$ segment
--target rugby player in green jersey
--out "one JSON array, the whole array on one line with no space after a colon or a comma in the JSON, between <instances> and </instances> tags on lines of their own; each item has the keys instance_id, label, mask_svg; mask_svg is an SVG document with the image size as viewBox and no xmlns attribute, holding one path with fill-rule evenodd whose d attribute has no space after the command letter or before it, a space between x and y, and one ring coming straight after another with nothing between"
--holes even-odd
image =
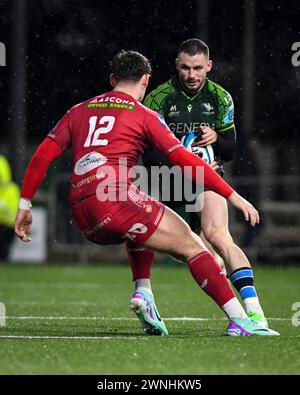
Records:
<instances>
[{"instance_id":1,"label":"rugby player in green jersey","mask_svg":"<svg viewBox=\"0 0 300 395\"><path fill-rule=\"evenodd\" d=\"M222 171L222 163L231 160L234 154L236 139L233 102L230 94L219 85L207 79L207 73L212 69L212 62L209 57L209 48L203 41L195 38L184 41L179 47L176 62L177 75L155 89L145 98L144 105L162 114L169 127L182 142L184 138L189 132L199 132L199 141L195 142L193 149L212 146L214 155L211 165L218 172ZM267 327L268 325L259 302L253 279L253 272L249 261L242 250L234 243L228 228L228 209L226 200L221 196L210 190L204 190L203 210L198 213L185 213L184 209L186 202L164 201L164 203L173 209L189 223L192 229L196 232L195 216L201 219L201 236L210 243L213 248L223 260L230 280L239 293L243 301L246 312L251 319ZM151 291L150 276L154 253L147 249L134 250L129 247L128 252L136 288ZM155 151L148 151L144 157L144 162L147 167L167 164Z\"/></svg>"}]
</instances>

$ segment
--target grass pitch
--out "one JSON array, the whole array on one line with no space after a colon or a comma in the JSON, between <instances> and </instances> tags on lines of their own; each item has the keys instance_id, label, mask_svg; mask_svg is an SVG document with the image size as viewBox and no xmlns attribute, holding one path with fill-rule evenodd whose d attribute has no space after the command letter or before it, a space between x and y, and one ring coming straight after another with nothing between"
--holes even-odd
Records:
<instances>
[{"instance_id":1,"label":"grass pitch","mask_svg":"<svg viewBox=\"0 0 300 395\"><path fill-rule=\"evenodd\" d=\"M6 307L6 325L0 328L0 374L95 374L99 375L114 374L198 374L300 374L300 316L292 325L293 304L300 301L300 267L255 267L256 286L271 327L280 332L280 337L263 337L229 338L224 336L227 321L222 312L201 290L192 279L186 267L154 267L152 282L158 308L170 332L170 337L151 337L143 335L139 322L129 310L129 300L133 290L129 267L45 265L41 266L15 265L1 265L0 266L0 300Z\"/></svg>"}]
</instances>

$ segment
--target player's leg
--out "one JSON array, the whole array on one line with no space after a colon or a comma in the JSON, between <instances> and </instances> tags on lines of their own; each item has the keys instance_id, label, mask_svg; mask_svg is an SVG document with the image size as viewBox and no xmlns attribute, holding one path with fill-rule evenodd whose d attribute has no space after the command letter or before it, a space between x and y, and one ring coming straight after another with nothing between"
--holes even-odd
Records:
<instances>
[{"instance_id":1,"label":"player's leg","mask_svg":"<svg viewBox=\"0 0 300 395\"><path fill-rule=\"evenodd\" d=\"M131 241L127 240L126 244L128 257L132 272L132 279L134 283L135 289L130 301L130 309L136 314L139 319L144 332L150 335L158 335L167 336L168 332L167 328L160 316L157 308L155 302L150 279L152 263L153 263L155 254L153 250L137 245Z\"/></svg>"},{"instance_id":2,"label":"player's leg","mask_svg":"<svg viewBox=\"0 0 300 395\"><path fill-rule=\"evenodd\" d=\"M278 333L266 328L262 327L249 319L233 292L223 272L213 257L207 250L199 236L192 232L189 226L176 214L171 210L166 207L165 213L157 229L145 243L145 246L155 250L169 254L178 259L186 261L195 280L202 289L214 300L230 319L230 324L227 330L227 335L278 335Z\"/></svg>"},{"instance_id":3,"label":"player's leg","mask_svg":"<svg viewBox=\"0 0 300 395\"><path fill-rule=\"evenodd\" d=\"M215 261L213 257L207 250L201 239L193 232L185 221L170 209L166 207L165 213L157 229L145 243L146 247L171 255L175 258L188 263L189 268L194 278L201 288L212 297L222 309L231 299L236 299L234 294L223 273ZM245 313L237 301L237 306L233 316L244 318L246 317ZM230 317L232 312L229 308L227 312L225 307L225 311Z\"/></svg>"},{"instance_id":4,"label":"player's leg","mask_svg":"<svg viewBox=\"0 0 300 395\"><path fill-rule=\"evenodd\" d=\"M141 245L185 259L188 263L191 273L203 290L215 300L231 320L227 333L229 335L273 335L278 334L254 323L248 318L239 302L236 298L227 280L210 253L205 248L199 236L193 234L187 224L177 215L162 205L148 197L143 200L147 206L147 211L144 205L137 206L133 201L121 202L99 202L96 197L92 196L73 206L73 217L74 223L90 241L101 245L106 244L118 244L126 239L134 240L137 245ZM152 319L151 312L155 312L154 323L158 329L162 328L160 319L150 295L139 295L147 314Z\"/></svg>"},{"instance_id":5,"label":"player's leg","mask_svg":"<svg viewBox=\"0 0 300 395\"><path fill-rule=\"evenodd\" d=\"M151 282L151 271L155 256L154 251L145 247L137 246L129 240L126 244L127 253L132 272L132 277L134 284L136 290L142 288L146 288L148 292L152 293ZM183 204L175 203L171 201L167 204L173 211L179 215L191 226L193 230L197 233L193 228L190 222L191 219L188 213L185 212L185 207ZM223 261L217 254L215 254L218 260ZM198 218L197 225L199 222Z\"/></svg>"},{"instance_id":6,"label":"player's leg","mask_svg":"<svg viewBox=\"0 0 300 395\"><path fill-rule=\"evenodd\" d=\"M149 293L153 296L152 288L151 283L151 271L155 256L154 251L143 246L138 246L134 243L130 241L126 241L126 246L128 257L132 272L132 279L134 283L135 292L130 302L130 306L133 306L134 295L136 295L136 292L141 292L145 291ZM185 210L185 206L177 203L170 203L172 209L183 218L184 218L187 223L189 223L189 217Z\"/></svg>"},{"instance_id":7,"label":"player's leg","mask_svg":"<svg viewBox=\"0 0 300 395\"><path fill-rule=\"evenodd\" d=\"M154 249L158 251L165 252L180 260L188 262L190 270L196 281L205 292L210 295L225 312L228 316L243 319L247 318L246 314L236 298L223 273L212 256L206 249L201 240L179 216L167 207L165 213L158 227L145 243L145 246ZM140 320L145 332L149 334L158 334L167 335L167 331L164 327L156 308L153 298L147 292L143 291L137 290L131 300L131 308L137 315Z\"/></svg>"},{"instance_id":8,"label":"player's leg","mask_svg":"<svg viewBox=\"0 0 300 395\"><path fill-rule=\"evenodd\" d=\"M221 269L225 271L225 275L227 273L224 262L220 255L218 255L211 244L206 238L202 230L201 230L200 234L201 240L202 240L206 247L214 257L217 262L221 268ZM201 213L198 214L201 216Z\"/></svg>"},{"instance_id":9,"label":"player's leg","mask_svg":"<svg viewBox=\"0 0 300 395\"><path fill-rule=\"evenodd\" d=\"M204 194L204 203L201 217L202 231L204 235L224 260L229 279L237 290L242 298L247 313L251 318L267 325L257 294L254 284L253 273L250 263L243 251L235 244L230 234L228 226L228 209L226 200L222 197L211 191L206 191Z\"/></svg>"},{"instance_id":10,"label":"player's leg","mask_svg":"<svg viewBox=\"0 0 300 395\"><path fill-rule=\"evenodd\" d=\"M150 278L151 274L151 269L155 254L153 250L140 246L138 246L131 241L127 241L126 245L128 257L132 272L132 278L135 287L135 291L144 290L148 292L153 295L152 291Z\"/></svg>"}]
</instances>

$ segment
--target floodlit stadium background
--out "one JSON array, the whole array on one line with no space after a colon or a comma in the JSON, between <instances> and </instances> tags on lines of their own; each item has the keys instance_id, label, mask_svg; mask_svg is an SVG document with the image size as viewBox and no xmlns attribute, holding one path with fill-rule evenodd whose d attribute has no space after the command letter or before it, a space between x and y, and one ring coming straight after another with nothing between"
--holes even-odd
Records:
<instances>
[{"instance_id":1,"label":"floodlit stadium background","mask_svg":"<svg viewBox=\"0 0 300 395\"><path fill-rule=\"evenodd\" d=\"M159 1L154 2L109 0L87 0L83 2L64 0L47 1L43 0L10 1L0 0L0 41L6 46L6 65L0 67L0 154L5 154L12 164L15 180L20 184L28 161L37 146L69 107L108 89L109 61L115 52L122 48L139 50L152 60L153 72L149 91L174 73L174 61L178 44L186 38L199 37L209 44L214 67L208 77L219 83L232 94L235 104L236 124L238 136L238 146L235 160L227 166L228 179L242 194L254 199L262 213L263 227L258 233L252 246L244 246L253 261L269 263L300 262L300 166L299 143L300 106L299 101L300 65L292 45L300 41L299 23L300 7L298 1L290 1L288 7L284 1L263 2L234 0L219 2L215 0ZM31 261L126 262L125 248L96 247L85 242L70 224L70 212L67 197L70 157L66 153L50 170L47 179L34 200L36 211L33 235L38 247L17 246L10 259ZM247 228L240 215L231 212L231 229L237 241L241 243Z\"/></svg>"}]
</instances>

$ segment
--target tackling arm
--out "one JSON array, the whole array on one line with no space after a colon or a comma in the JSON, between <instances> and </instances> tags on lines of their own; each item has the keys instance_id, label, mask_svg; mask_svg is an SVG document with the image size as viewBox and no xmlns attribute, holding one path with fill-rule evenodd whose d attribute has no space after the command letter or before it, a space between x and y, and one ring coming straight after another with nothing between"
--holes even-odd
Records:
<instances>
[{"instance_id":1,"label":"tackling arm","mask_svg":"<svg viewBox=\"0 0 300 395\"><path fill-rule=\"evenodd\" d=\"M243 212L246 221L250 221L251 225L254 226L259 222L259 215L257 211L248 201L243 198L228 185L215 171L200 158L188 151L183 146L175 150L168 155L169 160L173 163L183 168L186 166L192 166L192 172L187 173L192 177L193 181L198 182L196 174L196 166L203 166L204 170L204 185L227 199L236 208Z\"/></svg>"},{"instance_id":2,"label":"tackling arm","mask_svg":"<svg viewBox=\"0 0 300 395\"><path fill-rule=\"evenodd\" d=\"M194 182L199 183L196 174L196 170L198 166L202 166L204 169L204 186L210 189L228 199L234 191L209 165L199 157L188 151L184 147L180 147L175 150L168 155L168 159L175 165L179 166L186 171L191 166L191 170L190 175Z\"/></svg>"},{"instance_id":3,"label":"tackling arm","mask_svg":"<svg viewBox=\"0 0 300 395\"><path fill-rule=\"evenodd\" d=\"M21 198L31 200L39 187L45 176L49 166L53 160L62 154L62 150L60 146L52 139L47 136L37 149L32 158L26 170L22 188L21 191Z\"/></svg>"},{"instance_id":4,"label":"tackling arm","mask_svg":"<svg viewBox=\"0 0 300 395\"><path fill-rule=\"evenodd\" d=\"M256 209L247 201L240 196L208 165L200 158L185 149L180 142L169 129L163 118L150 110L147 110L144 125L145 131L147 131L148 141L151 143L174 164L189 171L189 174L195 182L199 183L196 170L197 166L202 166L204 169L204 185L210 189L223 196L234 206L243 212L245 219L250 221L251 225L254 225L259 222L259 215ZM187 166L190 168L183 168Z\"/></svg>"},{"instance_id":5,"label":"tackling arm","mask_svg":"<svg viewBox=\"0 0 300 395\"><path fill-rule=\"evenodd\" d=\"M59 145L55 141L48 137L40 144L40 145L33 156L27 168L25 175L21 192L21 196L19 205L19 209L16 216L15 225L15 233L22 241L27 242L31 240L29 236L31 231L32 217L30 210L31 204L31 200L44 178L51 162L60 155L63 151Z\"/></svg>"},{"instance_id":6,"label":"tackling arm","mask_svg":"<svg viewBox=\"0 0 300 395\"><path fill-rule=\"evenodd\" d=\"M190 176L192 177L193 181L199 184L199 180L197 180L196 171L198 165L204 168L204 186L214 191L227 199L234 191L207 163L197 156L185 149L182 144L171 131L166 124L164 118L151 110L147 109L145 115L144 129L147 131L148 141L163 155L172 163L179 166L186 172L191 168Z\"/></svg>"}]
</instances>

